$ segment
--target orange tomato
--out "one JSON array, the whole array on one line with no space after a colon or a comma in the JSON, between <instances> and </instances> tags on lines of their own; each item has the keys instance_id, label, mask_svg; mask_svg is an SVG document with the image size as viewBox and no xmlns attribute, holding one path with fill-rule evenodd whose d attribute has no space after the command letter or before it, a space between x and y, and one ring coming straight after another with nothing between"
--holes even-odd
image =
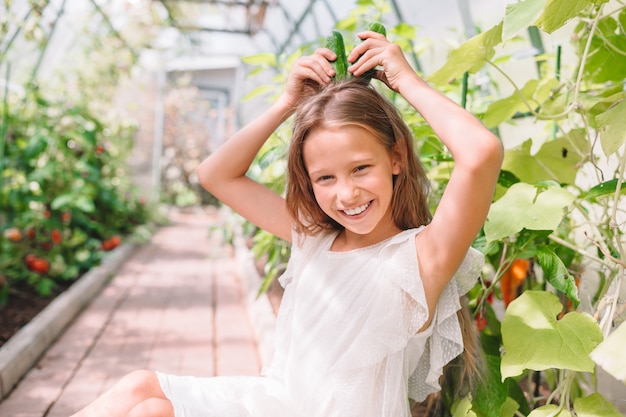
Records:
<instances>
[{"instance_id":1,"label":"orange tomato","mask_svg":"<svg viewBox=\"0 0 626 417\"><path fill-rule=\"evenodd\" d=\"M119 246L121 242L121 238L119 236L115 235L108 239L104 240L101 245L103 250L108 251L112 250L118 246Z\"/></svg>"},{"instance_id":2,"label":"orange tomato","mask_svg":"<svg viewBox=\"0 0 626 417\"><path fill-rule=\"evenodd\" d=\"M15 227L11 227L13 228L6 229L4 233L4 237L13 242L18 242L22 239L22 235L21 231L17 228Z\"/></svg>"},{"instance_id":3,"label":"orange tomato","mask_svg":"<svg viewBox=\"0 0 626 417\"><path fill-rule=\"evenodd\" d=\"M504 304L508 306L510 302L517 298L519 288L524 282L527 276L530 264L530 260L526 259L515 259L504 273L500 280L500 287Z\"/></svg>"}]
</instances>

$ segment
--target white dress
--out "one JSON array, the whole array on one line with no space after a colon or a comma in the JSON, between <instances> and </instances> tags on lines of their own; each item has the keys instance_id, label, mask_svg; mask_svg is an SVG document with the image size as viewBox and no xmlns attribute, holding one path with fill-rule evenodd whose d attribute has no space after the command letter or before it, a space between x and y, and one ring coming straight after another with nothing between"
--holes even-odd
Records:
<instances>
[{"instance_id":1,"label":"white dress","mask_svg":"<svg viewBox=\"0 0 626 417\"><path fill-rule=\"evenodd\" d=\"M423 401L427 395L440 389L438 381L444 366L463 351L461 330L456 313L461 307L458 298L473 286L485 260L480 252L471 249L457 272L440 297L431 325L424 331L417 333L427 320L428 310L416 256L415 237L423 228L406 230L386 240L371 246L345 252L329 251L336 234L322 234L318 236L294 236L289 266L279 281L285 289L276 326L276 352L272 362L259 377L217 377L205 378L181 377L158 373L163 391L174 405L176 417L410 417L407 398Z\"/></svg>"}]
</instances>

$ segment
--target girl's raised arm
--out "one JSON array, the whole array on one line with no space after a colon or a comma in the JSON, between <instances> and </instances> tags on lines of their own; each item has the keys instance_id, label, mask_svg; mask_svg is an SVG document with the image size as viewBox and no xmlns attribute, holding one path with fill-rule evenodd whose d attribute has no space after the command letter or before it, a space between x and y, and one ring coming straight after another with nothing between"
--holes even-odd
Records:
<instances>
[{"instance_id":1,"label":"girl's raised arm","mask_svg":"<svg viewBox=\"0 0 626 417\"><path fill-rule=\"evenodd\" d=\"M503 150L500 140L470 113L430 86L416 74L406 60L399 46L388 42L383 36L372 32L364 32L359 35L365 40L353 50L348 59L352 63L357 57L362 56L349 70L358 75L377 66L384 67L375 74L377 78L402 95L424 118L454 157L454 167L451 177L431 222L416 239L422 275L432 281L433 286L440 293L456 271L485 220L492 200L503 157Z\"/></svg>"},{"instance_id":2,"label":"girl's raised arm","mask_svg":"<svg viewBox=\"0 0 626 417\"><path fill-rule=\"evenodd\" d=\"M292 114L301 98L307 81L323 85L329 82L334 73L329 61L336 58L329 49L320 49L310 56L302 57L296 60L289 76L285 90L276 102L257 118L240 130L203 161L196 169L200 182L205 189L246 219L261 228L287 241L291 240L292 221L287 213L284 199L266 187L248 178L246 174L257 153L276 128Z\"/></svg>"}]
</instances>

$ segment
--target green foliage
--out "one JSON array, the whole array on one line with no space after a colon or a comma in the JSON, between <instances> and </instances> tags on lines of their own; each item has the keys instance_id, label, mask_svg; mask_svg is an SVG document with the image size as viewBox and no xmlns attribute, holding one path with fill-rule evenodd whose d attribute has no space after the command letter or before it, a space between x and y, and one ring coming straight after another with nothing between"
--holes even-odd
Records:
<instances>
[{"instance_id":1,"label":"green foliage","mask_svg":"<svg viewBox=\"0 0 626 417\"><path fill-rule=\"evenodd\" d=\"M586 313L571 312L559 320L555 319L563 307L556 295L543 291L526 291L508 306L502 324L502 335L504 352L501 365L502 378L518 376L526 369L541 370L552 368L568 369L583 372L594 372L594 363L588 355L602 341L602 334L594 319Z\"/></svg>"},{"instance_id":2,"label":"green foliage","mask_svg":"<svg viewBox=\"0 0 626 417\"><path fill-rule=\"evenodd\" d=\"M99 262L103 255L102 242L115 235L127 235L147 221L148 212L143 200L132 188L126 177L127 173L122 155L126 155L131 145L134 127L105 124L81 105L46 100L35 90L22 103L11 101L3 123L6 139L2 161L3 168L0 184L0 232L4 232L0 240L0 271L10 286L23 282L35 288L43 295L49 294L57 282L74 279ZM28 255L34 255L50 264L48 271L34 271L25 260ZM9 232L19 235L19 239L8 239Z\"/></svg>"},{"instance_id":3,"label":"green foliage","mask_svg":"<svg viewBox=\"0 0 626 417\"><path fill-rule=\"evenodd\" d=\"M623 324L612 334L611 324L625 321L617 303L626 265L623 224L625 214L626 126L626 7L618 0L525 0L508 5L500 22L453 49L444 65L424 78L460 102L497 133L501 134L506 147L504 164L486 224L473 245L484 253L489 264L468 297L479 327L486 360L485 383L469 396L456 399L447 412L455 416L611 416L619 414L587 379L593 380L598 364L623 381L626 368L618 350L626 343L626 328ZM384 88L380 90L396 104L413 132L420 157L432 181L431 207L434 211L450 176L453 160L424 120L401 98ZM289 135L288 122L268 143L251 172L280 193L284 186L284 157ZM543 41L554 42L556 32L571 31L567 44L554 45L555 49L527 59L537 71L508 73L508 66L517 65L520 58L505 54L508 44L522 40L526 33L534 33L533 46ZM367 21L383 21L389 10L386 2L360 1L350 15L335 25L346 40L346 50ZM275 277L284 267L289 247L268 236L257 234L255 251L267 259L267 277ZM247 61L279 74L273 80L280 86L293 58L313 49L317 45L304 45L291 56L260 55ZM419 50L412 42L419 31L405 23L387 27L389 36L411 56ZM533 125L529 137L513 144L507 144L506 129ZM563 51L576 62L562 66ZM277 91L274 84L259 87L258 91ZM512 269L521 260L529 266L522 271ZM548 396L542 396L539 388L550 391ZM454 393L443 393L442 398L454 397ZM513 92L500 93L507 85ZM485 89L485 76L491 81ZM505 86L495 84L504 78Z\"/></svg>"},{"instance_id":4,"label":"green foliage","mask_svg":"<svg viewBox=\"0 0 626 417\"><path fill-rule=\"evenodd\" d=\"M0 34L12 33L0 55L0 64L4 85L21 86L12 91L5 87L0 96L0 305L6 302L14 287L30 286L46 297L58 286L67 284L101 261L105 250L111 250L132 233L140 240L146 233L145 224L151 214L143 199L130 183L126 161L134 140L135 126L123 120L111 110L112 98L119 80L134 62L135 54L130 48L124 47L115 33L103 33L96 28L88 28L88 35L81 38L80 46L85 58L83 67L64 66L62 73L49 76L44 83L40 83L38 71L55 27L63 13L63 8L56 11L56 19L50 24L41 19L48 2L33 3L26 23L12 13L10 2L0 6L12 18L4 21ZM12 58L25 54L26 48L39 58L28 68L28 60ZM72 63L80 62L79 56L73 56ZM18 71L11 72L18 62L21 66Z\"/></svg>"}]
</instances>

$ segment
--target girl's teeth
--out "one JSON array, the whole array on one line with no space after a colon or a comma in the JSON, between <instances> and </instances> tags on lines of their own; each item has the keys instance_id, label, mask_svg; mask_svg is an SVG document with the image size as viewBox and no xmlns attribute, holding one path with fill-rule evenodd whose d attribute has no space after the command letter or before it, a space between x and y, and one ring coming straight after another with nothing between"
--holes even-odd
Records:
<instances>
[{"instance_id":1,"label":"girl's teeth","mask_svg":"<svg viewBox=\"0 0 626 417\"><path fill-rule=\"evenodd\" d=\"M366 203L361 206L351 209L344 210L345 213L351 216L359 214L366 210L369 205L369 203Z\"/></svg>"}]
</instances>

